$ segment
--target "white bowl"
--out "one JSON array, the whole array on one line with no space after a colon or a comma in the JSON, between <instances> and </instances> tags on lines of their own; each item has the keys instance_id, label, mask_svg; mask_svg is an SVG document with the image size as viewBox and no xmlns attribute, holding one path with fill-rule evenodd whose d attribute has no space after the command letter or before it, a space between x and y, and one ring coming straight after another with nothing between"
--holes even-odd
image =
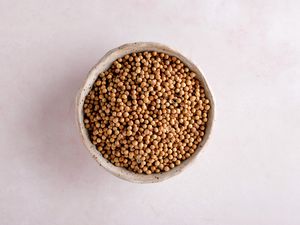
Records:
<instances>
[{"instance_id":1,"label":"white bowl","mask_svg":"<svg viewBox=\"0 0 300 225\"><path fill-rule=\"evenodd\" d=\"M133 182L140 183L153 183L165 180L178 174L189 164L193 162L207 141L211 130L214 117L214 103L212 95L206 82L204 77L197 67L193 63L178 52L162 44L150 42L137 42L123 45L117 48L111 50L103 56L101 60L92 68L77 97L76 106L76 111L77 119L83 142L89 151L99 164L112 174L122 179ZM115 166L101 155L101 154L91 142L87 131L83 122L83 106L85 98L91 89L95 81L100 73L108 69L111 65L113 61L130 53L137 52L141 52L144 51L153 51L162 52L172 56L176 56L178 58L193 71L196 73L197 77L201 82L205 89L206 96L210 101L211 108L209 109L208 120L206 130L202 141L195 152L187 159L180 164L169 171L151 175L139 174L132 172L124 168Z\"/></svg>"}]
</instances>

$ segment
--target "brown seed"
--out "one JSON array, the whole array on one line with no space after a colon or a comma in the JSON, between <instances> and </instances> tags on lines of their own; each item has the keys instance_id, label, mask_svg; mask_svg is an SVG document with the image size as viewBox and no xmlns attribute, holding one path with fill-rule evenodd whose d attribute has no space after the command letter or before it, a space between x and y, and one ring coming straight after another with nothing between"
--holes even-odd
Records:
<instances>
[{"instance_id":1,"label":"brown seed","mask_svg":"<svg viewBox=\"0 0 300 225\"><path fill-rule=\"evenodd\" d=\"M93 144L97 145L97 149L102 155L116 166L123 167L137 173L151 174L170 170L192 155L196 151L204 136L211 106L204 89L193 71L188 68L177 58L164 53L150 52L128 54L114 61L111 67L99 75L94 85L88 94L83 105L84 123Z\"/></svg>"}]
</instances>

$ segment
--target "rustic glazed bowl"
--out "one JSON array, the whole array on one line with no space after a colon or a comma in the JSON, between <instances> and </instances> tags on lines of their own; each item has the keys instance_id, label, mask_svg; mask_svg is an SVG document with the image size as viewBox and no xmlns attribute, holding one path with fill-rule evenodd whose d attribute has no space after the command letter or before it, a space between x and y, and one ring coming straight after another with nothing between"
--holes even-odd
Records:
<instances>
[{"instance_id":1,"label":"rustic glazed bowl","mask_svg":"<svg viewBox=\"0 0 300 225\"><path fill-rule=\"evenodd\" d=\"M211 132L213 120L214 120L214 103L212 95L203 75L195 65L189 60L178 52L162 44L150 42L138 42L123 45L117 48L113 49L106 53L98 63L89 72L86 80L81 88L76 100L76 110L77 120L80 130L83 142L91 154L99 164L112 174L120 178L131 182L142 183L153 183L162 181L179 174L181 172L191 163L194 161L207 141ZM195 152L191 157L184 161L179 165L167 172L163 172L158 174L154 174L148 175L135 173L123 168L115 166L102 156L101 154L91 142L83 122L84 117L83 114L83 106L85 98L91 89L95 81L100 73L108 69L111 65L113 61L130 53L137 52L141 52L144 51L153 51L162 52L178 58L193 71L196 73L196 77L200 80L205 89L206 96L210 100L211 108L208 115L208 120L205 134L202 141Z\"/></svg>"}]
</instances>

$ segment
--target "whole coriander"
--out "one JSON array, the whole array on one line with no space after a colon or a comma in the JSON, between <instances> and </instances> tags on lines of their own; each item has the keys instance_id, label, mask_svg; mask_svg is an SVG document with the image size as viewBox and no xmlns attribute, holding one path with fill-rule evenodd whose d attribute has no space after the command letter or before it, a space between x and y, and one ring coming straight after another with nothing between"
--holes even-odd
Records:
<instances>
[{"instance_id":1,"label":"whole coriander","mask_svg":"<svg viewBox=\"0 0 300 225\"><path fill-rule=\"evenodd\" d=\"M202 140L205 133L210 107L210 102L206 95L203 87L193 72L176 57L164 53L152 52L139 52L126 55L114 61L109 69L100 74L85 99L83 107L84 117L84 124L89 134L91 141L103 156L116 166L125 168L139 174L148 174L166 172L181 164L181 162L189 158L197 149Z\"/></svg>"}]
</instances>

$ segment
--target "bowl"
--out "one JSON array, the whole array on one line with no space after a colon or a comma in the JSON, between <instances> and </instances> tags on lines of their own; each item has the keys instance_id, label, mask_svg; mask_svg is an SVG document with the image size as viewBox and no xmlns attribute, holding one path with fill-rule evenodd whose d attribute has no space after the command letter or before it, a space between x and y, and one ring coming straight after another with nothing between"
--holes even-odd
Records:
<instances>
[{"instance_id":1,"label":"bowl","mask_svg":"<svg viewBox=\"0 0 300 225\"><path fill-rule=\"evenodd\" d=\"M178 52L165 45L152 42L138 42L134 43L125 44L106 53L100 60L91 70L77 96L76 103L76 111L77 119L83 143L91 154L99 164L112 174L120 178L131 182L140 183L153 183L162 181L177 175L185 169L190 164L194 161L206 143L211 132L214 116L214 103L213 98L207 83L203 75L197 67L189 60ZM167 172L163 172L158 174L145 175L147 174L138 174L121 167L114 166L111 162L104 158L96 148L94 144L90 141L88 133L83 122L83 106L85 98L91 89L95 81L100 73L108 69L115 60L128 54L136 52L141 52L144 51L153 51L162 52L178 58L193 71L196 73L196 76L204 87L206 96L210 101L211 108L208 115L208 120L205 134L200 144L195 152L187 159L177 166Z\"/></svg>"}]
</instances>

